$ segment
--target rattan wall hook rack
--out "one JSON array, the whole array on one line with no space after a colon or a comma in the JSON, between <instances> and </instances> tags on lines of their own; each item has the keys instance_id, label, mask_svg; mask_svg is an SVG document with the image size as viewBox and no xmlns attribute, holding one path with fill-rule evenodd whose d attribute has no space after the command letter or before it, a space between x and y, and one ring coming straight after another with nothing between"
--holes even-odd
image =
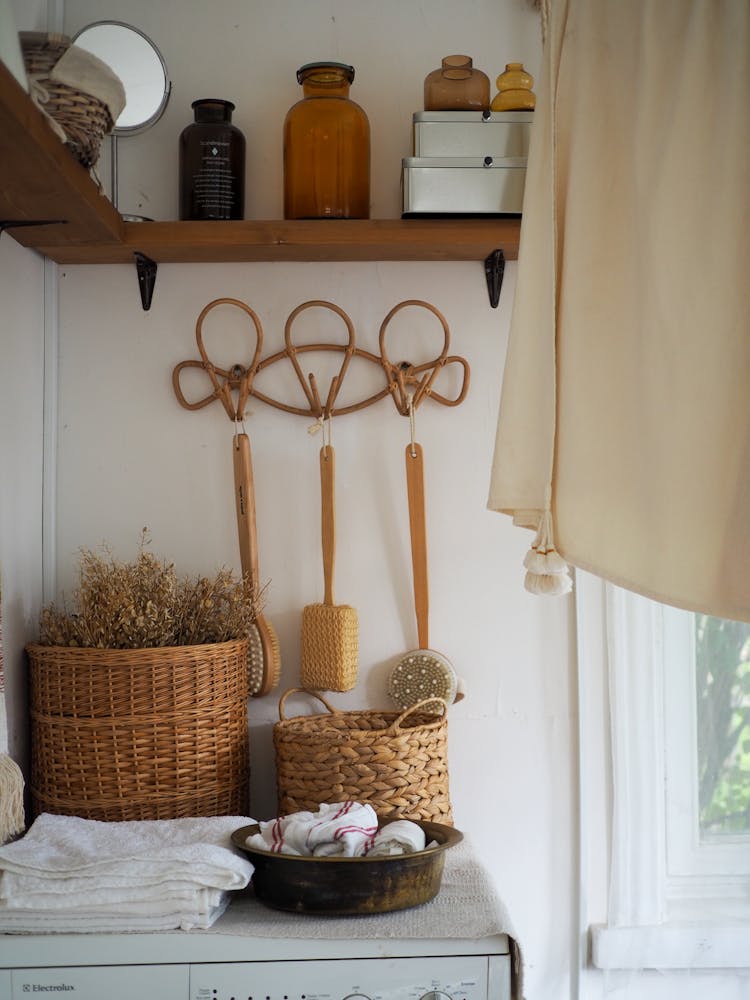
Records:
<instances>
[{"instance_id":1,"label":"rattan wall hook rack","mask_svg":"<svg viewBox=\"0 0 750 1000\"><path fill-rule=\"evenodd\" d=\"M247 304L237 299L223 297L209 302L198 316L195 333L200 358L182 361L173 368L172 384L179 403L188 410L198 410L218 400L231 420L236 423L243 420L248 401L251 397L286 412L321 420L362 410L390 395L400 415L409 416L426 398L448 407L458 406L466 397L470 380L470 366L464 357L450 354L450 331L445 317L434 305L419 299L404 300L393 307L381 323L379 334L379 355L357 346L354 324L346 312L334 303L324 300L310 300L299 305L290 314L285 323L283 348L265 358L261 357L264 336L261 322L256 312ZM443 347L436 357L417 363L404 360L392 361L387 350L388 329L394 316L408 306L429 310L438 320L443 330ZM208 314L219 305L230 305L243 311L250 320L254 342L245 360L224 369L212 363L206 351L203 334L203 324ZM292 336L293 325L300 313L313 308L323 308L338 316L344 323L347 333L346 343L328 342L295 345ZM260 392L254 384L257 374L274 364L290 364L302 389L307 406L299 407ZM378 366L385 376L381 390L347 405L335 406L351 362L355 357ZM339 372L332 377L325 397L321 394L314 371L304 374L300 357L315 352L336 352L342 355ZM189 369L199 369L207 375L211 391L195 401L186 399L181 383L182 374ZM456 364L461 370L460 389L452 399L438 392L435 386L442 371Z\"/></svg>"}]
</instances>

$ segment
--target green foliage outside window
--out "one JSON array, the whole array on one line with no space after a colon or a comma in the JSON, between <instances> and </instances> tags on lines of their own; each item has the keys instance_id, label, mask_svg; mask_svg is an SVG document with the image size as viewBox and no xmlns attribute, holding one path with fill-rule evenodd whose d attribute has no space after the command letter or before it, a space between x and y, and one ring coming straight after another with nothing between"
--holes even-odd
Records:
<instances>
[{"instance_id":1,"label":"green foliage outside window","mask_svg":"<svg viewBox=\"0 0 750 1000\"><path fill-rule=\"evenodd\" d=\"M702 615L695 615L696 657L696 686L698 714L698 744L700 826L703 837L750 833L750 624Z\"/></svg>"}]
</instances>

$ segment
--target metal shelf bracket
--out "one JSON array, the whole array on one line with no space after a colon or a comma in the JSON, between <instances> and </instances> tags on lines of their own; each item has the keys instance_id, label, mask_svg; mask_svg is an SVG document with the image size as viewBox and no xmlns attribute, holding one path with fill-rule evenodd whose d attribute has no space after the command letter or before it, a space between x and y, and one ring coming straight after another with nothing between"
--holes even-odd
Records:
<instances>
[{"instance_id":1,"label":"metal shelf bracket","mask_svg":"<svg viewBox=\"0 0 750 1000\"><path fill-rule=\"evenodd\" d=\"M144 311L150 310L156 278L157 270L157 264L143 253L136 251L134 253L142 305Z\"/></svg>"},{"instance_id":2,"label":"metal shelf bracket","mask_svg":"<svg viewBox=\"0 0 750 1000\"><path fill-rule=\"evenodd\" d=\"M486 279L490 302L492 308L497 308L499 301L503 280L505 265L505 257L502 249L496 249L487 256L484 263Z\"/></svg>"}]
</instances>

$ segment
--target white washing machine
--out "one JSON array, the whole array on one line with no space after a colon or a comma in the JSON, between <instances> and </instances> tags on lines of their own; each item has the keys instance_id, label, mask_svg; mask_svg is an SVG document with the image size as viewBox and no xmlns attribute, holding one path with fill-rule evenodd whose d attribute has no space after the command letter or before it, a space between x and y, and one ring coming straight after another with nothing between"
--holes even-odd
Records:
<instances>
[{"instance_id":1,"label":"white washing machine","mask_svg":"<svg viewBox=\"0 0 750 1000\"><path fill-rule=\"evenodd\" d=\"M31 997L64 997L70 1000L346 1000L511 1000L511 959L505 934L477 940L455 938L394 940L380 938L343 940L260 938L199 932L170 932L155 934L90 934L0 935L0 1000L27 1000Z\"/></svg>"},{"instance_id":2,"label":"white washing machine","mask_svg":"<svg viewBox=\"0 0 750 1000\"><path fill-rule=\"evenodd\" d=\"M448 853L439 895L425 905L391 913L349 917L326 917L280 912L261 905L249 890L234 894L228 910L207 930L144 933L0 934L0 1000L63 997L67 1000L518 1000L520 954L505 908L471 848L464 842Z\"/></svg>"}]
</instances>

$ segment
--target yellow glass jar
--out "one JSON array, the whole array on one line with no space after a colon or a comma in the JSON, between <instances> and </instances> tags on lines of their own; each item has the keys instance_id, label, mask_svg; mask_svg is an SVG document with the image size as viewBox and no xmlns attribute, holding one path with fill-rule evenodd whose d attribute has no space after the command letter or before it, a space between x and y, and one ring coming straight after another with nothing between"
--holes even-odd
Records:
<instances>
[{"instance_id":1,"label":"yellow glass jar","mask_svg":"<svg viewBox=\"0 0 750 1000\"><path fill-rule=\"evenodd\" d=\"M361 107L348 97L355 70L352 66L333 62L317 62L304 65L297 72L298 82L302 85L304 97L289 110L285 120L283 137L284 219L316 219L320 218L367 219L370 213L370 130L367 115Z\"/></svg>"},{"instance_id":2,"label":"yellow glass jar","mask_svg":"<svg viewBox=\"0 0 750 1000\"><path fill-rule=\"evenodd\" d=\"M493 99L490 107L491 111L535 110L535 95L532 89L534 82L533 76L525 71L522 63L510 63L506 65L506 70L496 78L498 93Z\"/></svg>"}]
</instances>

